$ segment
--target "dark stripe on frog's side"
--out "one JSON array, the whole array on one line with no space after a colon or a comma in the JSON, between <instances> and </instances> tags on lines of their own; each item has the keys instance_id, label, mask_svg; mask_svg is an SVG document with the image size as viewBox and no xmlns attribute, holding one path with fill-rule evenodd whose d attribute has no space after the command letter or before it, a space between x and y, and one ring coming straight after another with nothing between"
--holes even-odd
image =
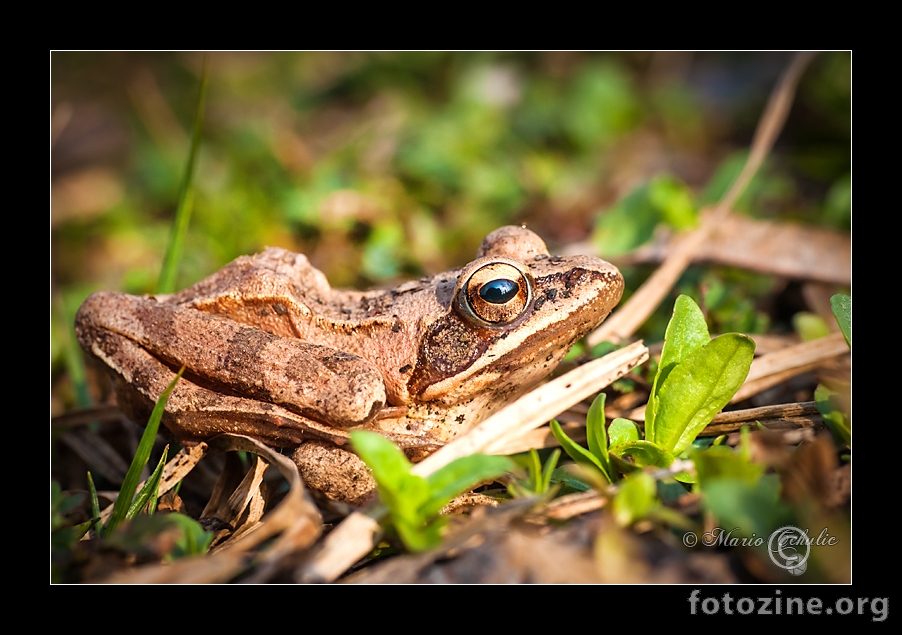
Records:
<instances>
[{"instance_id":1,"label":"dark stripe on frog's side","mask_svg":"<svg viewBox=\"0 0 902 635\"><path fill-rule=\"evenodd\" d=\"M610 273L576 267L564 272L559 272L536 278L536 299L525 315L506 328L493 329L476 327L452 310L431 325L426 335L421 339L418 350L417 363L408 385L409 394L416 396L421 395L429 386L461 373L473 365L494 342L511 332L528 324L533 314L542 311L555 310L558 303L570 298L574 288L585 286L590 281L613 281L617 278ZM546 344L547 337L540 332L527 338L523 345L495 360L496 365L512 357L528 356L533 347L540 348ZM581 332L570 341L570 344L590 330L584 326L585 320L573 326L573 332ZM586 318L591 321L593 326L601 322L604 317L587 310ZM566 340L567 336L563 335L555 341Z\"/></svg>"}]
</instances>

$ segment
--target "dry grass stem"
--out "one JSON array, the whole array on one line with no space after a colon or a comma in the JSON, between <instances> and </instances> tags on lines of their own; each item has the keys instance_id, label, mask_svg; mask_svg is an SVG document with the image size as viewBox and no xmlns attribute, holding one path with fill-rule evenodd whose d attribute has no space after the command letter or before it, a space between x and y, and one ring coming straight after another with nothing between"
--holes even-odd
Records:
<instances>
[{"instance_id":1,"label":"dry grass stem","mask_svg":"<svg viewBox=\"0 0 902 635\"><path fill-rule=\"evenodd\" d=\"M726 194L710 213L706 214L700 227L690 234L671 252L663 263L633 295L628 301L597 329L587 336L587 342L593 346L604 341L622 341L628 338L641 326L660 304L692 260L699 247L708 239L712 230L729 211L758 169L772 147L785 121L795 93L799 78L813 57L813 53L799 53L793 60L775 87L755 134L746 164Z\"/></svg>"},{"instance_id":2,"label":"dry grass stem","mask_svg":"<svg viewBox=\"0 0 902 635\"><path fill-rule=\"evenodd\" d=\"M831 228L802 225L798 223L751 218L739 214L731 213L721 219L711 233L710 240L702 242L693 255L693 262L709 262L792 279L817 281L830 284L851 285L851 239L849 234ZM659 240L656 233L656 240L616 259L617 265L661 262L685 239L685 235L662 236ZM588 244L584 249L592 249Z\"/></svg>"},{"instance_id":3,"label":"dry grass stem","mask_svg":"<svg viewBox=\"0 0 902 635\"><path fill-rule=\"evenodd\" d=\"M382 504L374 504L360 511L351 513L330 533L326 536L314 552L310 560L297 571L297 582L312 583L333 582L356 562L370 552L381 535L380 521L388 511Z\"/></svg>"},{"instance_id":4,"label":"dry grass stem","mask_svg":"<svg viewBox=\"0 0 902 635\"><path fill-rule=\"evenodd\" d=\"M218 519L236 528L230 539L217 546L217 550L222 548L254 528L262 513L262 504L255 505L257 514L249 513L246 519L241 523L242 517L250 508L256 500L261 498L259 489L268 464L257 455L253 464L244 477L239 485L230 495L223 511L217 514Z\"/></svg>"},{"instance_id":5,"label":"dry grass stem","mask_svg":"<svg viewBox=\"0 0 902 635\"><path fill-rule=\"evenodd\" d=\"M731 401L731 403L736 403L799 374L814 369L830 359L849 352L849 348L841 333L833 333L819 339L801 343L785 349L759 357L752 364L748 377Z\"/></svg>"}]
</instances>

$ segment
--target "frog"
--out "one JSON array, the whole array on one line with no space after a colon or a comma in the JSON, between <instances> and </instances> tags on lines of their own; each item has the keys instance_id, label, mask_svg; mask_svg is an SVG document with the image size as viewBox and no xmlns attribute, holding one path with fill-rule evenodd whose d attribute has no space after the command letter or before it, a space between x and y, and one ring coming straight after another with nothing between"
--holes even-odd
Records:
<instances>
[{"instance_id":1,"label":"frog","mask_svg":"<svg viewBox=\"0 0 902 635\"><path fill-rule=\"evenodd\" d=\"M360 505L374 496L373 478L348 443L352 430L376 431L398 445L411 460L418 460L460 436L537 385L555 369L574 344L603 321L616 306L623 292L623 278L616 266L594 255L552 256L541 238L525 226L504 226L486 235L473 261L461 267L387 288L365 291L335 289L304 255L276 247L237 259L205 279L177 293L141 296L103 290L90 295L76 312L75 329L81 347L108 369L121 410L134 421L146 421L160 395L183 366L183 374L167 400L161 423L182 445L194 445L222 433L243 434L290 452L308 486L328 499Z\"/></svg>"}]
</instances>

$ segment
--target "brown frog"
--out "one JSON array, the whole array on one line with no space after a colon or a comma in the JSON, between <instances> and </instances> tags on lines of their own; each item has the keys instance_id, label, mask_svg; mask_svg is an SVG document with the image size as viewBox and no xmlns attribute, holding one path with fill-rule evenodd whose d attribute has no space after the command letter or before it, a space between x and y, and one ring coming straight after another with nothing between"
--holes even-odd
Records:
<instances>
[{"instance_id":1,"label":"brown frog","mask_svg":"<svg viewBox=\"0 0 902 635\"><path fill-rule=\"evenodd\" d=\"M76 315L76 332L83 348L109 366L121 407L136 420L145 422L157 398L183 364L187 370L168 401L162 423L182 442L192 444L224 432L250 435L274 446L295 447L294 458L309 485L335 499L359 503L370 495L373 485L361 462L345 447L350 430L377 430L417 459L466 431L534 386L554 369L574 343L603 321L622 296L623 280L615 266L593 256L551 257L543 241L528 228L511 226L498 229L485 238L474 261L464 267L383 290L362 292L332 289L322 273L311 266L305 256L277 248L239 258L210 277L177 294L139 297L109 291L92 294Z\"/></svg>"}]
</instances>

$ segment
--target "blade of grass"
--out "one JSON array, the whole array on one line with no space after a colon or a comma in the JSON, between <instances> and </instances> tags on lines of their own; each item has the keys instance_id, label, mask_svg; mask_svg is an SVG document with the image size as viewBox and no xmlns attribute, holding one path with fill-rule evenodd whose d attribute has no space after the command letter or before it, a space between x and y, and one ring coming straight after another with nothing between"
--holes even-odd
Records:
<instances>
[{"instance_id":1,"label":"blade of grass","mask_svg":"<svg viewBox=\"0 0 902 635\"><path fill-rule=\"evenodd\" d=\"M102 523L99 522L100 516L100 512L99 501L96 488L94 484L91 472L87 471L87 478L91 503L92 517L92 522L96 522L96 528L97 536L101 538L103 537L103 528Z\"/></svg>"},{"instance_id":2,"label":"blade of grass","mask_svg":"<svg viewBox=\"0 0 902 635\"><path fill-rule=\"evenodd\" d=\"M561 452L559 448L554 450L547 460L542 472L540 488L535 491L543 494L549 490L552 474L557 465Z\"/></svg>"},{"instance_id":3,"label":"blade of grass","mask_svg":"<svg viewBox=\"0 0 902 635\"><path fill-rule=\"evenodd\" d=\"M200 144L202 129L204 105L208 73L208 59L205 55L202 71L188 159L181 180L176 213L170 233L169 240L157 287L157 293L172 293L175 289L176 270L182 254L184 241L190 219L193 197L193 176L197 153Z\"/></svg>"},{"instance_id":4,"label":"blade of grass","mask_svg":"<svg viewBox=\"0 0 902 635\"><path fill-rule=\"evenodd\" d=\"M163 392L157 402L147 424L114 506L112 515L105 529L105 533L109 534L126 518L139 483L141 473L148 461L166 403L172 391L184 372L183 366L174 379Z\"/></svg>"},{"instance_id":5,"label":"blade of grass","mask_svg":"<svg viewBox=\"0 0 902 635\"><path fill-rule=\"evenodd\" d=\"M163 469L165 465L167 458L169 446L167 445L164 450L156 468L144 486L137 494L134 501L130 507L127 514L127 519L133 519L147 505L149 515L155 513L158 497L159 486Z\"/></svg>"}]
</instances>

